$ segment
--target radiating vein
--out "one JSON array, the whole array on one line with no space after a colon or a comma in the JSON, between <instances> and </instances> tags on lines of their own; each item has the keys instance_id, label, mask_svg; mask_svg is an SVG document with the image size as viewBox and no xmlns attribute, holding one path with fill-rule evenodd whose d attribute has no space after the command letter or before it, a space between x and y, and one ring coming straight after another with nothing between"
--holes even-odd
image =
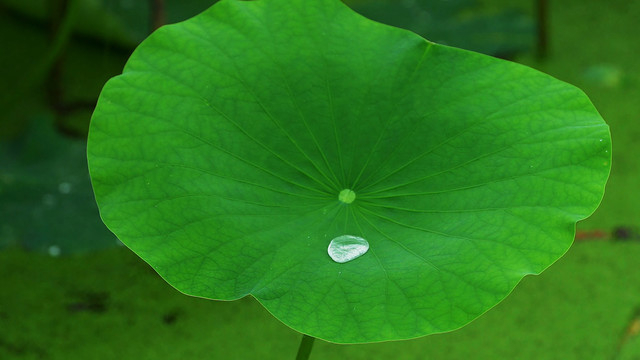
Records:
<instances>
[{"instance_id":1,"label":"radiating vein","mask_svg":"<svg viewBox=\"0 0 640 360\"><path fill-rule=\"evenodd\" d=\"M231 27L231 29L235 31L255 45L253 49L256 49L268 58L275 65L279 72L291 101L299 114L317 149L323 158L328 169L330 170L330 166L314 134L308 126L308 122L304 113L297 100L297 98L291 88L288 78L282 69L282 65L268 53L262 50L262 48L259 44L255 42L254 38L242 32L237 27ZM319 168L315 161L309 157L309 156L289 134L287 133L291 142L292 142L301 153L326 180L337 188L338 190L339 186L335 181L325 174L325 172ZM251 12L254 19L261 23L267 29L269 29L268 24Z\"/></svg>"},{"instance_id":2,"label":"radiating vein","mask_svg":"<svg viewBox=\"0 0 640 360\"><path fill-rule=\"evenodd\" d=\"M183 128L175 127L180 131L210 146L215 149L228 155L255 168L286 182L299 187L306 189L310 191L319 193L324 195L326 192L304 185L290 179L281 176L265 168L242 157L221 147L202 137ZM137 113L141 115L152 117L157 120L161 120L167 124L175 126L171 121L157 116L158 115L149 115L144 113L139 110L134 110L120 103L117 105L132 113Z\"/></svg>"},{"instance_id":3,"label":"radiating vein","mask_svg":"<svg viewBox=\"0 0 640 360\"><path fill-rule=\"evenodd\" d=\"M432 262L421 255L410 249L405 245L401 242L393 238L384 232L377 226L376 226L374 222L370 221L366 216L362 215L362 218L373 228L381 235L401 248L413 256L419 259L430 266L436 270L440 271L440 269Z\"/></svg>"},{"instance_id":4,"label":"radiating vein","mask_svg":"<svg viewBox=\"0 0 640 360\"><path fill-rule=\"evenodd\" d=\"M496 154L501 152L509 148L511 146L502 148L496 150L476 157L468 160L462 163L446 169L415 179L402 183L373 191L367 192L361 191L361 196L367 196L392 190L407 186L416 183L426 180L463 167L482 159ZM381 179L387 178L402 170L402 168L400 168L395 171L391 172ZM417 161L420 158L416 158L411 162L405 164L404 169L408 166L413 162ZM377 181L364 189L369 188L381 181ZM424 153L422 156L426 155L428 153Z\"/></svg>"},{"instance_id":5,"label":"radiating vein","mask_svg":"<svg viewBox=\"0 0 640 360\"><path fill-rule=\"evenodd\" d=\"M203 38L192 32L186 31L192 35L199 38L212 45L232 63L237 76L236 78L253 98L257 104L267 116L303 156L314 165L314 163L285 129L279 121L275 119L275 118L260 100L251 87L245 81L232 58L213 42L206 38ZM273 149L267 148L271 152L286 163L312 180L322 186L331 190L333 190L326 183L322 182L290 162L285 160L278 154ZM205 100L206 104L215 110L229 121L231 121L231 119L219 110L212 106L210 102L200 96L201 99ZM193 61L197 62L216 71L210 64L203 63L200 60L188 57L182 52L180 55L188 58ZM235 125L245 133L249 134L236 123ZM259 143L258 144L266 148L266 145ZM253 136L252 139L257 142ZM324 176L322 172L319 173Z\"/></svg>"}]
</instances>

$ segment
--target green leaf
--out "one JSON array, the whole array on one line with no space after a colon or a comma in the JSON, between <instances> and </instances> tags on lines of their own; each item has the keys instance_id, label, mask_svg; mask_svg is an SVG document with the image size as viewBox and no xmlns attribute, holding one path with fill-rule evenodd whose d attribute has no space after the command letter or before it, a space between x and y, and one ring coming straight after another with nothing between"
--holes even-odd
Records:
<instances>
[{"instance_id":1,"label":"green leaf","mask_svg":"<svg viewBox=\"0 0 640 360\"><path fill-rule=\"evenodd\" d=\"M535 24L532 18L510 7L502 5L500 12L489 11L479 4L477 0L413 0L409 1L387 0L344 0L350 7L359 13L371 19L390 25L405 28L439 43L496 56L511 57L519 53L531 50L535 42Z\"/></svg>"},{"instance_id":2,"label":"green leaf","mask_svg":"<svg viewBox=\"0 0 640 360\"><path fill-rule=\"evenodd\" d=\"M92 195L86 163L86 143L61 136L53 127L53 116L37 115L30 122L28 130L25 134L11 141L0 142L0 249L9 246L19 246L26 249L44 252L54 256L65 254L88 252L115 246L120 242L105 227L99 220L98 211Z\"/></svg>"},{"instance_id":3,"label":"green leaf","mask_svg":"<svg viewBox=\"0 0 640 360\"><path fill-rule=\"evenodd\" d=\"M529 68L471 52L434 44L408 31L381 25L359 16L337 0L263 0L251 2L225 0L188 21L160 29L138 47L121 75L106 84L92 119L88 149L91 178L103 220L116 235L173 286L186 294L213 299L233 300L251 294L282 322L301 332L333 342L350 343L405 339L456 329L473 320L506 297L524 275L539 273L565 253L572 241L576 222L592 213L601 200L610 165L610 138L608 128L582 91ZM370 246L365 254L345 263L334 262L327 253L331 240L344 234L365 239Z\"/></svg>"}]
</instances>

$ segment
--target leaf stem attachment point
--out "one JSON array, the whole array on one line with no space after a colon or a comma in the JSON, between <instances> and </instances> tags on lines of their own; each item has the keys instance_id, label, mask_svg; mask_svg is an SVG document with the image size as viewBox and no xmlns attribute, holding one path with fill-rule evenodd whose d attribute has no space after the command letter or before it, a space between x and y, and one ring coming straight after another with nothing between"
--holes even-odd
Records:
<instances>
[{"instance_id":1,"label":"leaf stem attachment point","mask_svg":"<svg viewBox=\"0 0 640 360\"><path fill-rule=\"evenodd\" d=\"M339 193L338 198L341 202L348 204L352 203L356 198L356 193L352 190L348 189L344 189Z\"/></svg>"}]
</instances>

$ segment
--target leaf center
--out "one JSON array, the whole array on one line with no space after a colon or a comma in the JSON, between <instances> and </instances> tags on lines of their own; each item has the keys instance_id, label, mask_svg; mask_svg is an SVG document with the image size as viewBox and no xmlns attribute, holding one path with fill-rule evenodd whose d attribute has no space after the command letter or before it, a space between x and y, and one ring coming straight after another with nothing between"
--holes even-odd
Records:
<instances>
[{"instance_id":1,"label":"leaf center","mask_svg":"<svg viewBox=\"0 0 640 360\"><path fill-rule=\"evenodd\" d=\"M343 189L339 194L338 199L342 202L348 204L352 203L356 198L356 194L353 190L349 189Z\"/></svg>"}]
</instances>

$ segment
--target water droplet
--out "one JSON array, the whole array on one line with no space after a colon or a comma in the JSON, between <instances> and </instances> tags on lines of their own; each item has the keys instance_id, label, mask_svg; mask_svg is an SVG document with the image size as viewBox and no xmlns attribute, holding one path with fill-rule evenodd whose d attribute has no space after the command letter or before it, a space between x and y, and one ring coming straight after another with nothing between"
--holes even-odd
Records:
<instances>
[{"instance_id":1,"label":"water droplet","mask_svg":"<svg viewBox=\"0 0 640 360\"><path fill-rule=\"evenodd\" d=\"M53 257L58 257L61 253L61 248L56 245L51 245L53 246L49 246L48 251L49 255Z\"/></svg>"},{"instance_id":2,"label":"water droplet","mask_svg":"<svg viewBox=\"0 0 640 360\"><path fill-rule=\"evenodd\" d=\"M343 189L339 194L338 199L342 202L348 204L352 203L356 198L356 194L353 190L349 189Z\"/></svg>"},{"instance_id":3,"label":"water droplet","mask_svg":"<svg viewBox=\"0 0 640 360\"><path fill-rule=\"evenodd\" d=\"M68 194L71 192L72 186L69 182L63 182L58 185L58 189L61 194Z\"/></svg>"},{"instance_id":4,"label":"water droplet","mask_svg":"<svg viewBox=\"0 0 640 360\"><path fill-rule=\"evenodd\" d=\"M367 252L369 248L369 244L366 239L360 237L349 235L342 235L331 240L328 249L329 256L336 262L341 263L345 263L355 259L361 256Z\"/></svg>"}]
</instances>

